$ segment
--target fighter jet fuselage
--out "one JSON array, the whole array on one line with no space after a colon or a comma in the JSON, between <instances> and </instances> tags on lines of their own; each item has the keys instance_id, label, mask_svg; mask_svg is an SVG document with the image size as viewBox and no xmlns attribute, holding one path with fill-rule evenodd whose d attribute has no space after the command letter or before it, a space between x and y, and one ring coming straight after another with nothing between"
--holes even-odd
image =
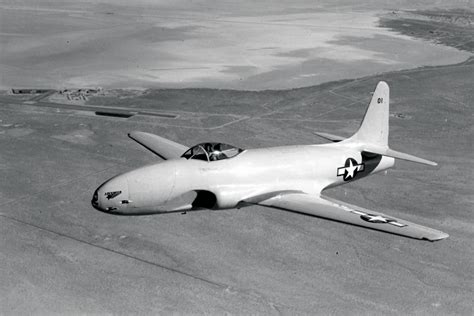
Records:
<instances>
[{"instance_id":1,"label":"fighter jet fuselage","mask_svg":"<svg viewBox=\"0 0 474 316\"><path fill-rule=\"evenodd\" d=\"M196 208L223 209L234 208L247 199L271 192L307 192L311 194L318 194L325 188L340 185L392 167L394 163L394 158L379 155L363 156L361 152L342 150L336 147L324 145L291 146L245 150L233 158L214 161L181 158L143 167L120 175L103 184L97 191L97 197L105 197L97 200L96 207L103 211L123 215L135 215L168 212ZM207 197L209 201L197 201L193 204L173 205L190 192L196 192ZM351 157L356 163L346 171L338 174L338 170L344 169L347 157ZM112 192L119 193L111 199L106 198Z\"/></svg>"}]
</instances>

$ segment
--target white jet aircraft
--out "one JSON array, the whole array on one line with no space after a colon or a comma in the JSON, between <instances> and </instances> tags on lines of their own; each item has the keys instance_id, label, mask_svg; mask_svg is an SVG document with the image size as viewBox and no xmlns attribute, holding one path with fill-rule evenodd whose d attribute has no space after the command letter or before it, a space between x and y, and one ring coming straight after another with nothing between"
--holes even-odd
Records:
<instances>
[{"instance_id":1,"label":"white jet aircraft","mask_svg":"<svg viewBox=\"0 0 474 316\"><path fill-rule=\"evenodd\" d=\"M321 194L325 189L348 183L389 168L393 166L395 158L433 166L437 163L389 149L388 145L389 123L389 88L386 82L379 82L359 129L352 137L346 139L326 133L316 134L333 142L328 144L289 146L245 150L221 143L202 143L190 148L155 135L142 132L132 132L128 136L166 161L144 167L116 176L102 184L94 193L92 201L93 207L106 213L122 215L142 215L194 211L206 209L214 210L238 208L251 205L259 205L306 214L412 238L433 241L447 238L448 234L380 213L338 201Z\"/></svg>"}]
</instances>

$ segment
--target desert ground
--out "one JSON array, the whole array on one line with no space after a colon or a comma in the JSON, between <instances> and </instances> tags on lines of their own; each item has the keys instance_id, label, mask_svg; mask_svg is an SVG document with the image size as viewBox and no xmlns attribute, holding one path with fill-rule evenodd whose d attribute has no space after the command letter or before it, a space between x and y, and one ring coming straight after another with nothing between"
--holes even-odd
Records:
<instances>
[{"instance_id":1,"label":"desert ground","mask_svg":"<svg viewBox=\"0 0 474 316\"><path fill-rule=\"evenodd\" d=\"M373 1L362 4L357 1L317 1L299 0L284 4L280 0L227 2L223 1L152 1L142 0L131 3L116 0L92 1L19 1L1 0L0 39L1 43L0 88L29 87L62 89L92 87L117 88L225 88L251 90L299 88L336 80L356 78L378 73L424 66L444 65L462 62L470 56L468 52L446 45L437 45L433 42L417 40L411 36L380 25L380 16L403 14L402 9L469 7L469 3L433 1L429 4L414 4L410 1Z\"/></svg>"},{"instance_id":2,"label":"desert ground","mask_svg":"<svg viewBox=\"0 0 474 316\"><path fill-rule=\"evenodd\" d=\"M246 63L222 61L231 44L222 44L210 70L196 80L194 72L183 74L183 83L139 78L148 71L133 73L131 59L125 70L117 68L116 59L109 64L90 64L79 70L91 49L118 50L117 41L110 39L111 46L84 44L86 51L77 46L74 55L38 46L37 65L18 34L21 23L11 30L5 27L5 11L25 12L32 9L28 2L2 2L2 23L2 53L2 87L53 88L51 94L15 95L6 90L0 94L0 226L0 314L100 313L127 314L364 314L473 315L474 278L473 217L474 133L473 123L474 74L472 12L448 7L424 10L411 4L406 12L379 5L356 7L352 1L336 8L323 4L315 13L299 2L292 12L314 23L312 14L348 14L356 25L368 6L377 11L370 25L361 26L367 41L351 38L353 31L342 28L328 41L349 41L353 56L357 45L365 58L337 63L343 48L331 48L329 60L323 59L324 49L312 47L309 54L303 45L276 49L287 58L267 67L261 62L252 76L247 68L235 68L225 75L217 65L240 67ZM398 161L394 169L326 192L330 196L449 233L449 239L432 243L391 235L308 216L261 207L134 217L120 217L98 212L89 205L94 189L109 177L142 165L161 161L126 136L132 130L148 131L190 146L206 140L225 142L244 148L325 142L314 134L315 130L349 136L357 129L377 81L386 80L391 88L390 147L439 162L436 168ZM205 17L212 15L228 20L256 19L262 15L271 22L285 10L280 6L259 8L223 15L224 8L217 5L215 11L200 10ZM51 16L52 1L44 18L61 26L76 22L91 13L72 1ZM53 89L97 86L105 89L80 101L72 101ZM320 70L325 79L302 82L284 74L305 75L305 61ZM181 56L161 52L164 66L188 58L197 43L191 44ZM102 5L103 23L115 29L108 19L121 20L109 6ZM168 28L184 28L190 20L170 20ZM192 12L182 1L168 10ZM192 16L207 28L224 26ZM413 52L399 56L407 43L413 43ZM23 60L30 62L17 74L17 63ZM234 53L242 57L247 48L242 44ZM30 45L48 45L41 36ZM187 38L176 29L167 36ZM376 45L377 37L394 46ZM41 32L41 28L25 28L24 32ZM136 54L130 42L125 42L130 54ZM130 34L124 36L130 41L141 40ZM85 43L93 38L79 32ZM170 71L171 77L180 78L182 73ZM68 68L62 58L77 64ZM22 48L24 53L15 55L15 48ZM394 1L393 7L409 5ZM154 15L152 8L140 13ZM269 80L259 84L258 75ZM67 23L62 20L66 14L72 17ZM256 27L251 23L242 23L246 27Z\"/></svg>"}]
</instances>

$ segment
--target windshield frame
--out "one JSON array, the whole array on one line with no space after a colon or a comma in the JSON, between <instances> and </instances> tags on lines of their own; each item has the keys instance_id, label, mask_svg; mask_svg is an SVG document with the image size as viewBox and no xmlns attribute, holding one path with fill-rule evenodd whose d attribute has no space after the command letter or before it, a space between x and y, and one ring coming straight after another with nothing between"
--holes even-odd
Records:
<instances>
[{"instance_id":1,"label":"windshield frame","mask_svg":"<svg viewBox=\"0 0 474 316\"><path fill-rule=\"evenodd\" d=\"M200 143L190 148L181 156L182 158L200 160L211 162L230 159L236 157L245 150L229 144L224 143L212 142L206 142L204 143ZM200 157L198 156L203 155ZM231 152L234 151L234 153Z\"/></svg>"},{"instance_id":2,"label":"windshield frame","mask_svg":"<svg viewBox=\"0 0 474 316\"><path fill-rule=\"evenodd\" d=\"M206 150L199 144L190 148L181 156L182 158L198 160L207 161L209 161L209 156ZM199 158L195 158L198 156L199 156L201 155L205 156L205 159Z\"/></svg>"}]
</instances>

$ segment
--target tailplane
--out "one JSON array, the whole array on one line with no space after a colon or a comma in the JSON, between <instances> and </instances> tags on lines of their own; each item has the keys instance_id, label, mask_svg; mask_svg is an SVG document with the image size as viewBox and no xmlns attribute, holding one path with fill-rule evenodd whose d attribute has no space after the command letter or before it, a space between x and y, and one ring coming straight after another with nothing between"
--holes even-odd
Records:
<instances>
[{"instance_id":1,"label":"tailplane","mask_svg":"<svg viewBox=\"0 0 474 316\"><path fill-rule=\"evenodd\" d=\"M412 155L397 151L391 149L387 147L386 148L368 145L364 145L366 146L362 146L361 151L378 154L381 155L394 158L408 161L427 165L435 166L438 164L437 163L429 160L418 157Z\"/></svg>"}]
</instances>

